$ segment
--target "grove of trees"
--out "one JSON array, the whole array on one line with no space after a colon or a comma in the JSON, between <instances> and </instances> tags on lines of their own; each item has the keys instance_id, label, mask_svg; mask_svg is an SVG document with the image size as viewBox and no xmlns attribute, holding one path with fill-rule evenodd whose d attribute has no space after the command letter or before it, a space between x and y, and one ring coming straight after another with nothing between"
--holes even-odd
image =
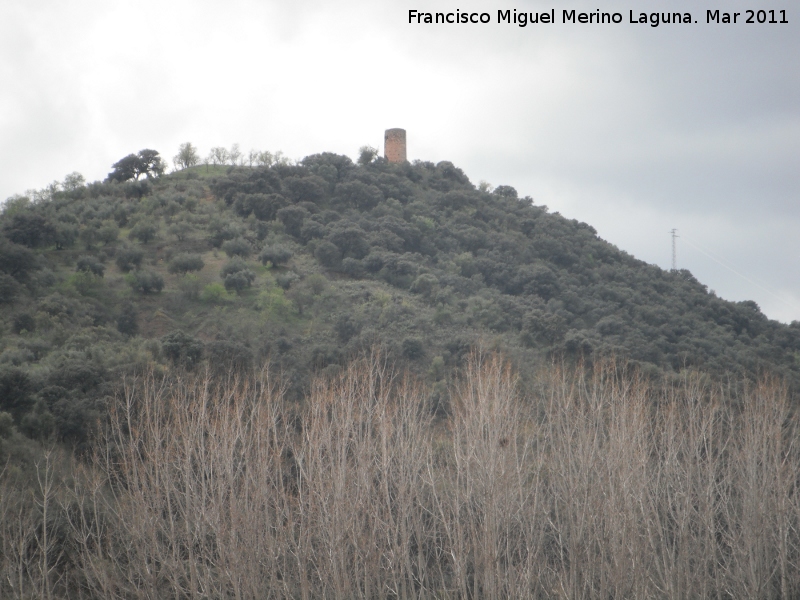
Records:
<instances>
[{"instance_id":1,"label":"grove of trees","mask_svg":"<svg viewBox=\"0 0 800 600\"><path fill-rule=\"evenodd\" d=\"M58 475L59 455L47 452L37 464L33 492L21 495L5 477L0 495L0 592L4 597L165 598L571 598L790 598L800 593L800 529L798 418L781 386L767 379L748 389L735 408L722 391L690 375L677 386L655 387L611 364L598 365L593 374L554 365L541 375L541 393L524 399L511 367L496 355L473 353L453 388L450 414L439 423L426 413L426 389L372 353L352 363L336 376L316 380L303 407L284 399L282 381L269 371L238 378L146 373L126 381L115 400L95 457L65 480ZM176 361L188 359L192 340L173 336Z\"/></svg>"}]
</instances>

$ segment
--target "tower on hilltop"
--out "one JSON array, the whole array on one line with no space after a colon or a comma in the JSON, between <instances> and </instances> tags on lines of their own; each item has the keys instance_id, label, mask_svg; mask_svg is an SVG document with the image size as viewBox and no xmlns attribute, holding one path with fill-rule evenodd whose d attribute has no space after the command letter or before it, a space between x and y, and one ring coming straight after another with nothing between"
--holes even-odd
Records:
<instances>
[{"instance_id":1,"label":"tower on hilltop","mask_svg":"<svg viewBox=\"0 0 800 600\"><path fill-rule=\"evenodd\" d=\"M385 130L384 145L384 155L386 160L390 163L401 163L406 162L406 131L401 128L394 128Z\"/></svg>"}]
</instances>

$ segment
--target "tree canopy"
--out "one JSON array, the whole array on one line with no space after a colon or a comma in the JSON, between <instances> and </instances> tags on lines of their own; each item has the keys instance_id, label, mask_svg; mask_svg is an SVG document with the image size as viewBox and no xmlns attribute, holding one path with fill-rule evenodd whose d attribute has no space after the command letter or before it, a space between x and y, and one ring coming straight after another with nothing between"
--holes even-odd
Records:
<instances>
[{"instance_id":1,"label":"tree canopy","mask_svg":"<svg viewBox=\"0 0 800 600\"><path fill-rule=\"evenodd\" d=\"M131 180L138 181L143 174L148 178L154 178L163 175L166 169L166 165L159 155L157 151L150 149L144 149L135 154L129 154L112 165L113 171L107 176L107 181L114 182L123 182Z\"/></svg>"}]
</instances>

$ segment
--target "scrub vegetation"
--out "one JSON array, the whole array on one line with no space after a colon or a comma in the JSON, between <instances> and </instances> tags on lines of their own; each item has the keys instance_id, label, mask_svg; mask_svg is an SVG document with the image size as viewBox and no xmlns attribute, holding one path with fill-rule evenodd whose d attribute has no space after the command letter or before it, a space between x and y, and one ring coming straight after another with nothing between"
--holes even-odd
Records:
<instances>
[{"instance_id":1,"label":"scrub vegetation","mask_svg":"<svg viewBox=\"0 0 800 600\"><path fill-rule=\"evenodd\" d=\"M144 150L115 163L107 181L87 184L79 174L7 201L0 217L0 461L0 596L14 598L230 598L789 597L800 590L796 391L800 375L800 324L769 321L754 302L728 302L713 295L687 271L666 271L639 261L597 237L593 227L550 212L508 186L475 185L451 162L391 164L366 151L357 161L326 152L292 163L279 153L215 149L203 165L192 144L183 144L170 174L155 150Z\"/></svg>"}]
</instances>

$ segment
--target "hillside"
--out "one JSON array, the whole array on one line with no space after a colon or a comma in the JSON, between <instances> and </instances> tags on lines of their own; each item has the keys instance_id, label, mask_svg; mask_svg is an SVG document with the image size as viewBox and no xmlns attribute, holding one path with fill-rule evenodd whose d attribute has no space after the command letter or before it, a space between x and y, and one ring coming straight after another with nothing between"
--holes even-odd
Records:
<instances>
[{"instance_id":1,"label":"hillside","mask_svg":"<svg viewBox=\"0 0 800 600\"><path fill-rule=\"evenodd\" d=\"M447 379L475 343L502 350L525 375L556 357L587 362L611 353L653 377L669 377L691 367L718 379L752 377L769 370L794 386L800 378L800 325L767 320L754 302L732 303L718 298L686 271L670 272L644 263L599 238L591 226L553 214L507 186L480 190L451 162L393 165L379 159L355 165L348 157L325 153L307 157L295 165L275 164L269 167L198 166L150 179L83 183L75 178L37 198L13 197L0 217L0 410L5 436L14 428L31 438L54 438L81 446L121 377L147 367L200 369L205 365L220 373L270 362L280 367L296 400L306 396L312 372L334 373L361 350L380 344L390 357L427 380L432 391L427 401L433 414L447 412Z\"/></svg>"}]
</instances>

